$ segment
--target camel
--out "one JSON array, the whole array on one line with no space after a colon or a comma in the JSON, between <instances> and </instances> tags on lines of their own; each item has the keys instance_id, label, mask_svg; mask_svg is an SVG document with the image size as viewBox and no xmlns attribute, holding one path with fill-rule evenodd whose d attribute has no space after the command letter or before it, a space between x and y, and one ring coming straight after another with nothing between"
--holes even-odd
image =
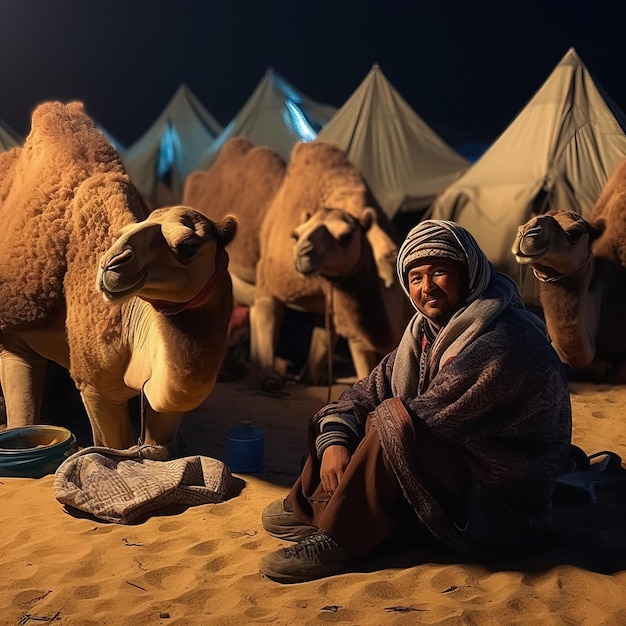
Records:
<instances>
[{"instance_id":1,"label":"camel","mask_svg":"<svg viewBox=\"0 0 626 626\"><path fill-rule=\"evenodd\" d=\"M126 173L116 151L96 128L80 102L40 104L33 113L30 132L22 148L16 148L0 161L0 312L0 375L9 428L37 423L41 406L46 363L52 359L67 369L80 393L91 425L94 445L122 449L134 445L127 401L140 393L143 399L141 443L164 445L174 442L182 414L198 406L212 392L223 356L232 306L232 290L225 248L235 236L237 222L232 216L216 222L185 205L159 209L149 213Z\"/></svg>"},{"instance_id":2,"label":"camel","mask_svg":"<svg viewBox=\"0 0 626 626\"><path fill-rule=\"evenodd\" d=\"M626 269L617 262L615 257L609 258L597 255L596 250L606 249L606 238L613 236L604 223L591 224L573 211L558 211L554 213L535 216L519 227L511 250L519 264L531 266L539 286L539 298L552 344L563 362L572 368L574 376L598 382L626 383L626 328L623 323L626 318Z\"/></svg>"},{"instance_id":3,"label":"camel","mask_svg":"<svg viewBox=\"0 0 626 626\"><path fill-rule=\"evenodd\" d=\"M359 219L368 211L370 223L366 230L369 246L374 256L377 275L373 277L376 297L390 298L394 303L400 286L395 275L396 244L388 233L391 229L383 213L376 204L359 173L349 161L345 152L333 144L317 141L295 144L288 167L270 148L255 146L245 138L238 136L225 144L212 168L205 172L194 172L186 181L183 202L216 220L227 210L238 218L240 231L228 250L233 262L230 267L236 300L251 304L251 371L247 382L253 387L277 388L285 382L274 366L277 336L286 307L323 314L326 302L325 289L327 281L319 276L303 276L294 266L292 236L295 228L322 208L333 208ZM308 368L312 384L319 384L319 359L323 360L323 352L318 343L320 333L315 332ZM353 357L358 351L359 339L354 334L348 339ZM366 375L371 368L355 364L358 376ZM407 321L403 306L395 313L402 322ZM372 354L358 359L362 363L373 363ZM377 289L380 280L385 289Z\"/></svg>"},{"instance_id":4,"label":"camel","mask_svg":"<svg viewBox=\"0 0 626 626\"><path fill-rule=\"evenodd\" d=\"M413 312L409 302L397 283L391 287L385 287L378 275L378 269L370 241L367 236L369 230L376 221L376 214L372 208L366 208L359 219L344 211L322 207L294 228L292 235L294 263L298 275L291 283L266 280L285 269L279 266L280 260L270 255L262 257L259 266L259 280L251 318L253 343L252 350L261 365L262 385L273 384L275 374L268 369L277 342L281 318L281 302L292 300L297 293L300 305L323 313L322 304L332 317L334 332L347 339L357 376L363 378L371 372L382 356L396 347ZM309 356L310 368L323 359L326 352L314 353ZM302 287L299 291L293 287L298 284ZM319 297L320 293L324 294L324 302Z\"/></svg>"}]
</instances>

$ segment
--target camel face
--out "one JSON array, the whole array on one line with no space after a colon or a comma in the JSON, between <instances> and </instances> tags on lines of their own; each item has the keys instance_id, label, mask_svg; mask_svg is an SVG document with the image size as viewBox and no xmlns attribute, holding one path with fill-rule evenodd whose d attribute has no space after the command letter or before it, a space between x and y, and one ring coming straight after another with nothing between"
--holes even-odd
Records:
<instances>
[{"instance_id":1,"label":"camel face","mask_svg":"<svg viewBox=\"0 0 626 626\"><path fill-rule=\"evenodd\" d=\"M123 227L118 238L99 260L96 287L103 295L106 300L120 302L137 295L144 298L178 303L190 300L201 290L216 270L218 244L224 245L225 238L218 228L213 228L210 220L194 210L184 207L174 207L155 211L144 221ZM234 230L227 229L227 242L234 236Z\"/></svg>"},{"instance_id":2,"label":"camel face","mask_svg":"<svg viewBox=\"0 0 626 626\"><path fill-rule=\"evenodd\" d=\"M359 263L363 248L362 236L372 222L370 214L366 214L363 219L363 224L346 212L335 209L320 209L312 215L303 223L293 230L295 269L303 275L321 275L330 279L352 276Z\"/></svg>"},{"instance_id":3,"label":"camel face","mask_svg":"<svg viewBox=\"0 0 626 626\"><path fill-rule=\"evenodd\" d=\"M590 226L579 214L569 211L560 211L552 215L542 215L531 218L528 222L520 226L512 247L512 251L520 265L533 265L534 269L542 275L549 278L571 275L588 262L591 252L592 235Z\"/></svg>"}]
</instances>

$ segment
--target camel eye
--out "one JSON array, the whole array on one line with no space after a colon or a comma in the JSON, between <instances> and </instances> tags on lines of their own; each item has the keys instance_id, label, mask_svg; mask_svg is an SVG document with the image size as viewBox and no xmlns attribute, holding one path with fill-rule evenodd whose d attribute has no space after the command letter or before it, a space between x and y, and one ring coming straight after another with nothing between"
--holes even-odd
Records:
<instances>
[{"instance_id":1,"label":"camel eye","mask_svg":"<svg viewBox=\"0 0 626 626\"><path fill-rule=\"evenodd\" d=\"M581 238L585 231L579 228L575 228L568 232L568 236L570 240L574 243L575 243Z\"/></svg>"},{"instance_id":2,"label":"camel eye","mask_svg":"<svg viewBox=\"0 0 626 626\"><path fill-rule=\"evenodd\" d=\"M177 245L174 252L181 262L185 263L189 263L195 256L200 246L199 242L191 242L182 242Z\"/></svg>"},{"instance_id":3,"label":"camel eye","mask_svg":"<svg viewBox=\"0 0 626 626\"><path fill-rule=\"evenodd\" d=\"M341 246L346 246L350 241L352 237L352 232L348 232L343 234L339 236L338 241Z\"/></svg>"}]
</instances>

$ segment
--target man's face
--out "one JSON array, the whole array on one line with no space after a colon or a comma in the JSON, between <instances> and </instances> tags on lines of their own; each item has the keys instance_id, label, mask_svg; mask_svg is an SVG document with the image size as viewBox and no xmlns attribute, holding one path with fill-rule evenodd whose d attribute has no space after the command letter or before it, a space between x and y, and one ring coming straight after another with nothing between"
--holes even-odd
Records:
<instances>
[{"instance_id":1,"label":"man's face","mask_svg":"<svg viewBox=\"0 0 626 626\"><path fill-rule=\"evenodd\" d=\"M468 294L468 288L466 275L463 264L446 258L433 258L420 259L409 269L408 276L409 293L418 310L438 328L444 326L456 311L463 305Z\"/></svg>"}]
</instances>

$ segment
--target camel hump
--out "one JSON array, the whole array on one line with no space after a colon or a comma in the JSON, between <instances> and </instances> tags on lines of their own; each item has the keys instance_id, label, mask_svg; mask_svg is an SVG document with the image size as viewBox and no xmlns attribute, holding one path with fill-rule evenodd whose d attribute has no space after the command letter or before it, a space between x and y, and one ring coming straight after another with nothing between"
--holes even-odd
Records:
<instances>
[{"instance_id":1,"label":"camel hump","mask_svg":"<svg viewBox=\"0 0 626 626\"><path fill-rule=\"evenodd\" d=\"M72 224L94 220L102 224L95 215L101 215L107 205L117 204L117 185L108 180L111 175L128 181L118 154L85 112L83 104L77 101L66 104L53 101L40 104L32 114L31 129L21 148L13 151L0 162L4 166L0 183L0 277L0 321L9 326L40 323L62 302L72 238L76 234L79 239L75 245L85 250L97 250L101 243L92 233L93 241L87 241L88 229L74 229ZM96 180L93 196L85 200L84 183ZM101 237L106 236L105 228L100 228Z\"/></svg>"},{"instance_id":2,"label":"camel hump","mask_svg":"<svg viewBox=\"0 0 626 626\"><path fill-rule=\"evenodd\" d=\"M77 101L66 104L56 101L42 103L37 106L32 115L31 128L27 143L40 142L60 141L64 144L75 134L83 135L95 129L95 125L85 112L83 104Z\"/></svg>"},{"instance_id":3,"label":"camel hump","mask_svg":"<svg viewBox=\"0 0 626 626\"><path fill-rule=\"evenodd\" d=\"M594 244L593 250L595 256L611 260L626 268L626 158L615 170L608 179L593 208L590 220L596 228L601 229L602 233Z\"/></svg>"}]
</instances>

